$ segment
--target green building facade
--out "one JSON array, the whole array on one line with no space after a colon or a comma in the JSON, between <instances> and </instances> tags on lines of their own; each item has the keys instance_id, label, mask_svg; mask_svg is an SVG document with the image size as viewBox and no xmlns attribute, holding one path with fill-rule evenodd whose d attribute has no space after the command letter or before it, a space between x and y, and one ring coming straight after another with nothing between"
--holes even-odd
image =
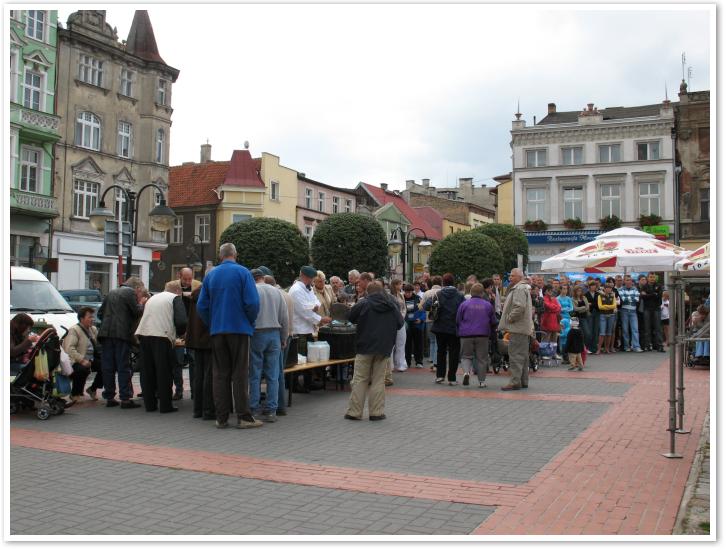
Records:
<instances>
[{"instance_id":1,"label":"green building facade","mask_svg":"<svg viewBox=\"0 0 726 551\"><path fill-rule=\"evenodd\" d=\"M42 268L50 254L49 248L53 219L59 215L57 202L53 191L54 153L55 144L59 139L60 118L55 115L57 31L57 11L45 10L10 10L10 186L10 257L11 265Z\"/></svg>"}]
</instances>

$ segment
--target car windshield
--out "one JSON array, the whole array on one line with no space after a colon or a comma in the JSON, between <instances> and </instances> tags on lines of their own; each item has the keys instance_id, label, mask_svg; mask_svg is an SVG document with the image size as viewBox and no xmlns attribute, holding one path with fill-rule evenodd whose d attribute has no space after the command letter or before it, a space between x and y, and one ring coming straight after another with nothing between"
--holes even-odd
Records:
<instances>
[{"instance_id":1,"label":"car windshield","mask_svg":"<svg viewBox=\"0 0 726 551\"><path fill-rule=\"evenodd\" d=\"M13 280L10 296L11 311L26 311L30 312L39 311L46 312L50 311L69 312L73 311L66 301L49 281L20 280Z\"/></svg>"},{"instance_id":2,"label":"car windshield","mask_svg":"<svg viewBox=\"0 0 726 551\"><path fill-rule=\"evenodd\" d=\"M68 301L77 302L90 302L88 303L102 302L102 298L100 293L89 292L88 294L62 293L62 294Z\"/></svg>"}]
</instances>

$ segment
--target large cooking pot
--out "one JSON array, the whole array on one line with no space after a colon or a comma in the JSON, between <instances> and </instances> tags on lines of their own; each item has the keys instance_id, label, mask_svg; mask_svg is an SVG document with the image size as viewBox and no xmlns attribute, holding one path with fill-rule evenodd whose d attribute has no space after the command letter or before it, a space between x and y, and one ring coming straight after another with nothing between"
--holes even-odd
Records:
<instances>
[{"instance_id":1,"label":"large cooking pot","mask_svg":"<svg viewBox=\"0 0 726 551\"><path fill-rule=\"evenodd\" d=\"M320 327L318 331L318 341L327 341L330 346L330 359L342 359L353 358L355 355L356 326L349 323L332 322L331 324Z\"/></svg>"}]
</instances>

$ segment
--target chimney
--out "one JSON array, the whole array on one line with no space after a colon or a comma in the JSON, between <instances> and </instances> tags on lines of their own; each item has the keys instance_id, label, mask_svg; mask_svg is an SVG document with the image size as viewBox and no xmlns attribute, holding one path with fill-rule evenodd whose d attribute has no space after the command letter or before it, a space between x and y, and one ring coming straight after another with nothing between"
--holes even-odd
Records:
<instances>
[{"instance_id":1,"label":"chimney","mask_svg":"<svg viewBox=\"0 0 726 551\"><path fill-rule=\"evenodd\" d=\"M548 115L555 114L556 114L556 104L554 103L548 103Z\"/></svg>"},{"instance_id":2,"label":"chimney","mask_svg":"<svg viewBox=\"0 0 726 551\"><path fill-rule=\"evenodd\" d=\"M407 190L413 188L413 187L415 184L415 180L406 180L406 188Z\"/></svg>"},{"instance_id":3,"label":"chimney","mask_svg":"<svg viewBox=\"0 0 726 551\"><path fill-rule=\"evenodd\" d=\"M200 163L204 163L212 161L211 160L211 144L207 143L202 145L201 146L200 159Z\"/></svg>"},{"instance_id":4,"label":"chimney","mask_svg":"<svg viewBox=\"0 0 726 551\"><path fill-rule=\"evenodd\" d=\"M387 183L381 183L380 186L384 191L386 191L388 190L388 186Z\"/></svg>"},{"instance_id":5,"label":"chimney","mask_svg":"<svg viewBox=\"0 0 726 551\"><path fill-rule=\"evenodd\" d=\"M430 183L430 179L422 179L422 184L424 188L428 188Z\"/></svg>"}]
</instances>

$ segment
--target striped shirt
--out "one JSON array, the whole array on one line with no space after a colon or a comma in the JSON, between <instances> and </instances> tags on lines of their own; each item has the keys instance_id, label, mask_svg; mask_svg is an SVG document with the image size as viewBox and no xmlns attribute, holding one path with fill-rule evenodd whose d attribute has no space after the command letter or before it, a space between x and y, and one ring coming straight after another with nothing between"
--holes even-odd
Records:
<instances>
[{"instance_id":1,"label":"striped shirt","mask_svg":"<svg viewBox=\"0 0 726 551\"><path fill-rule=\"evenodd\" d=\"M628 289L624 285L619 291L621 302L621 308L629 310L634 310L637 308L640 297L640 293L638 289L634 286Z\"/></svg>"}]
</instances>

